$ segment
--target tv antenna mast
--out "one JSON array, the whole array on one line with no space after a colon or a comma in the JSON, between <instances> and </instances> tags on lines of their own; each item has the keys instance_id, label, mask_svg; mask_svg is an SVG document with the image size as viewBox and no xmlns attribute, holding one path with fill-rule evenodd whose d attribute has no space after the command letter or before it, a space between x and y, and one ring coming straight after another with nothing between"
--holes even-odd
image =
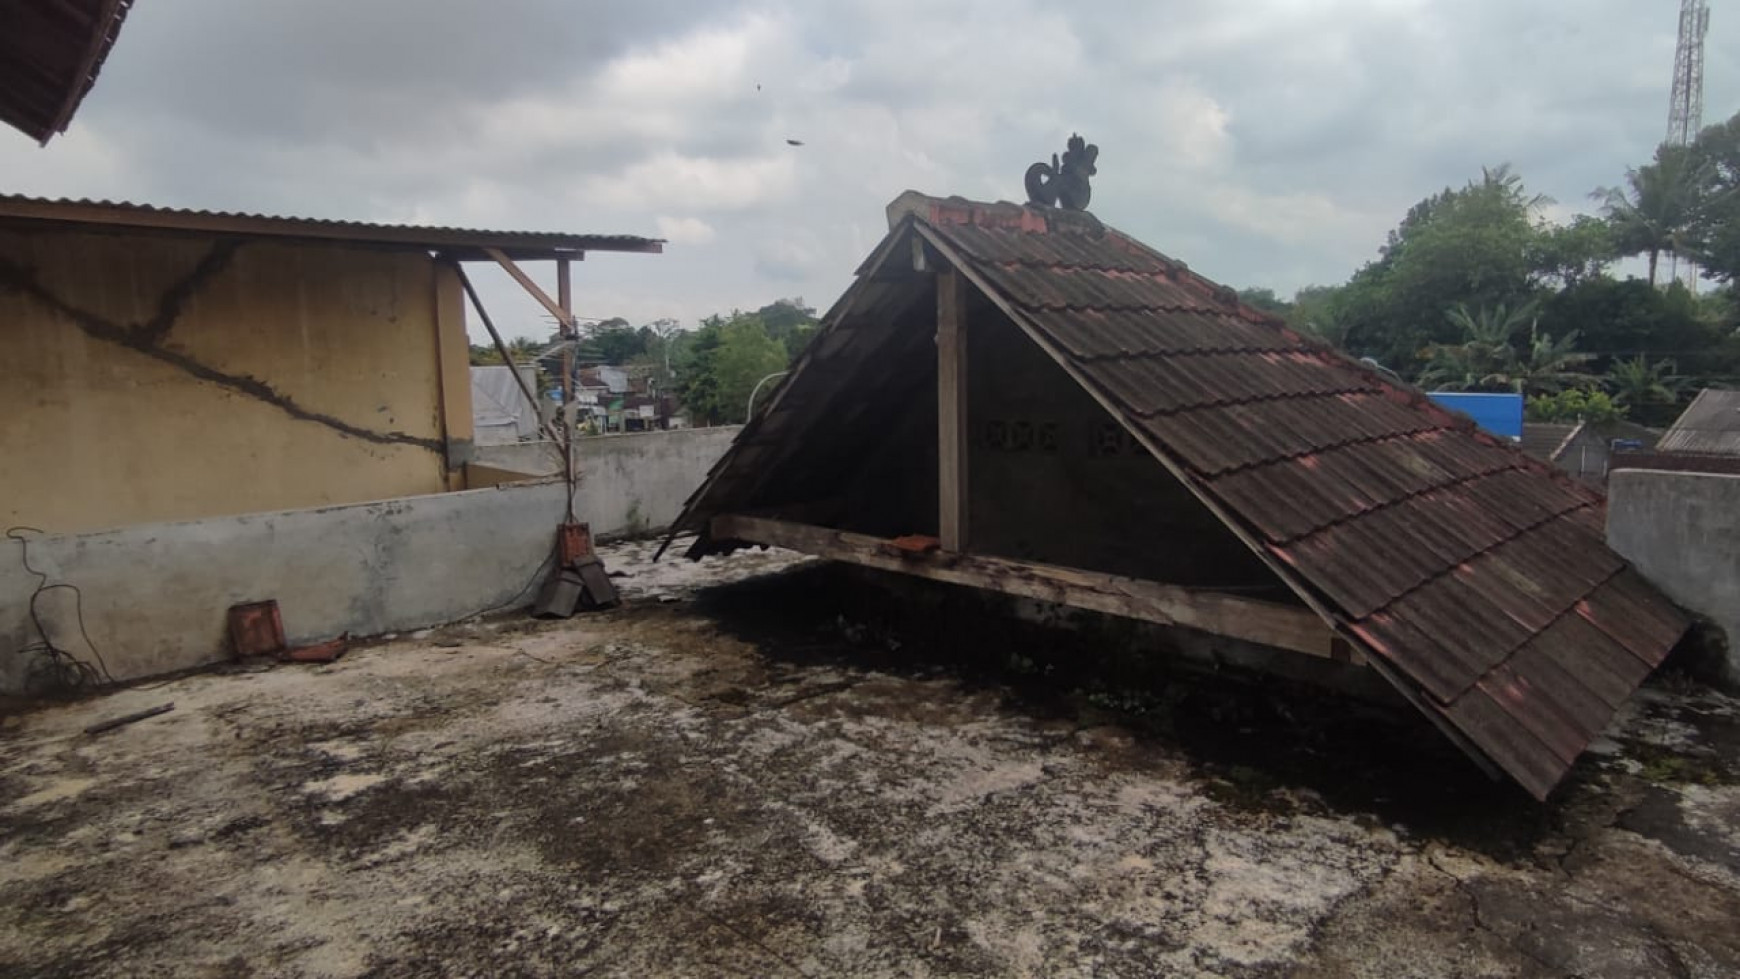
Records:
<instances>
[{"instance_id":1,"label":"tv antenna mast","mask_svg":"<svg viewBox=\"0 0 1740 979\"><path fill-rule=\"evenodd\" d=\"M1675 147L1689 147L1696 139L1702 127L1704 64L1704 47L1709 21L1708 0L1681 0L1678 33L1666 144ZM1669 280L1680 279L1695 293L1699 272L1691 260L1681 257L1676 250L1672 255Z\"/></svg>"}]
</instances>

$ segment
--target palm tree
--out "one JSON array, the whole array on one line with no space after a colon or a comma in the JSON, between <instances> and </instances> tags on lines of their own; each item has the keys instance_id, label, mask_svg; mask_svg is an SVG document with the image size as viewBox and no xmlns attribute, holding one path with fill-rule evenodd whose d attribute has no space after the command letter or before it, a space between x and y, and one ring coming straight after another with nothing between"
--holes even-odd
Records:
<instances>
[{"instance_id":1,"label":"palm tree","mask_svg":"<svg viewBox=\"0 0 1740 979\"><path fill-rule=\"evenodd\" d=\"M1492 347L1509 347L1515 334L1526 324L1532 325L1536 315L1536 303L1528 302L1512 310L1502 303L1491 309L1484 307L1472 312L1461 302L1446 312L1446 319L1463 331L1469 341Z\"/></svg>"},{"instance_id":2,"label":"palm tree","mask_svg":"<svg viewBox=\"0 0 1740 979\"><path fill-rule=\"evenodd\" d=\"M1431 347L1429 363L1421 376L1421 385L1442 390L1505 390L1510 388L1517 361L1512 339L1523 323L1533 322L1534 304L1530 303L1511 311L1503 303L1491 309L1483 307L1475 313L1460 303L1446 312L1446 318L1462 332L1465 341L1459 344L1439 344Z\"/></svg>"},{"instance_id":3,"label":"palm tree","mask_svg":"<svg viewBox=\"0 0 1740 979\"><path fill-rule=\"evenodd\" d=\"M1462 303L1448 311L1447 319L1461 329L1466 340L1460 345L1439 345L1433 348L1431 361L1422 376L1422 384L1442 390L1513 391L1527 395L1554 393L1589 378L1574 369L1593 358L1575 349L1579 334L1575 331L1557 340L1537 329L1533 302L1509 311L1504 305L1472 312ZM1512 339L1524 323L1529 324L1525 356L1519 356Z\"/></svg>"},{"instance_id":4,"label":"palm tree","mask_svg":"<svg viewBox=\"0 0 1740 979\"><path fill-rule=\"evenodd\" d=\"M1521 176L1514 171L1509 163L1504 163L1494 167L1482 166L1481 187L1517 202L1527 211L1533 212L1555 203L1550 196L1543 194L1526 195Z\"/></svg>"},{"instance_id":5,"label":"palm tree","mask_svg":"<svg viewBox=\"0 0 1740 979\"><path fill-rule=\"evenodd\" d=\"M1512 379L1515 390L1526 395L1552 394L1590 380L1589 376L1574 369L1593 360L1593 355L1575 350L1579 334L1576 330L1557 340L1549 334L1541 333L1531 324L1526 358L1519 359L1514 366Z\"/></svg>"},{"instance_id":6,"label":"palm tree","mask_svg":"<svg viewBox=\"0 0 1740 979\"><path fill-rule=\"evenodd\" d=\"M1697 251L1691 230L1697 223L1700 207L1713 175L1712 168L1683 147L1663 146L1658 149L1655 162L1627 170L1625 188L1597 188L1590 196L1601 204L1602 213L1614 230L1615 243L1623 255L1647 254L1650 285L1656 285L1659 255L1690 255Z\"/></svg>"},{"instance_id":7,"label":"palm tree","mask_svg":"<svg viewBox=\"0 0 1740 979\"><path fill-rule=\"evenodd\" d=\"M1643 354L1629 360L1616 360L1610 365L1605 381L1614 394L1614 400L1629 412L1653 404L1663 404L1675 402L1686 386L1686 379L1676 374L1677 366L1672 359L1664 359L1651 363Z\"/></svg>"}]
</instances>

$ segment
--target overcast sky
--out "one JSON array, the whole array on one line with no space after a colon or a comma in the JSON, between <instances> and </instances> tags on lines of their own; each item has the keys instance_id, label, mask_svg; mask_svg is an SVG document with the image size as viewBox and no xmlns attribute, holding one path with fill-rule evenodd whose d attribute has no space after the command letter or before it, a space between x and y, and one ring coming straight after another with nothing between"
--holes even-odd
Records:
<instances>
[{"instance_id":1,"label":"overcast sky","mask_svg":"<svg viewBox=\"0 0 1740 979\"><path fill-rule=\"evenodd\" d=\"M747 3L652 0L608 4L555 0L138 0L96 87L69 131L42 150L16 131L0 130L0 191L347 219L668 237L666 255L594 255L576 270L576 310L584 315L683 319L797 295L825 309L886 229L883 206L903 190L1021 201L1024 167L1059 150L1073 130L1101 146L1093 213L1219 281L1280 291L1346 279L1416 199L1479 174L1480 165L1509 162L1563 214L1587 208L1586 194L1647 158L1664 133L1678 9L1675 0L1239 0L1064 4L1010 0ZM1740 11L1716 7L1708 40L1705 122L1722 121L1740 107ZM537 306L490 272L485 297L509 334L545 335Z\"/></svg>"}]
</instances>

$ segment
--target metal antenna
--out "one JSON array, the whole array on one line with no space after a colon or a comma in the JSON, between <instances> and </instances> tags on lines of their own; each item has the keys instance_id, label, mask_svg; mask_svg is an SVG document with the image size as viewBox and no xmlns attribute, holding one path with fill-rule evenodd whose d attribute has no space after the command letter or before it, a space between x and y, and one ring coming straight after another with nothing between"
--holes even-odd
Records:
<instances>
[{"instance_id":1,"label":"metal antenna","mask_svg":"<svg viewBox=\"0 0 1740 979\"><path fill-rule=\"evenodd\" d=\"M1681 0L1678 34L1666 144L1675 147L1688 147L1697 139L1702 123L1705 39L1709 22L1708 0ZM1696 265L1676 251L1671 253L1668 283L1679 279L1695 294L1699 275Z\"/></svg>"}]
</instances>

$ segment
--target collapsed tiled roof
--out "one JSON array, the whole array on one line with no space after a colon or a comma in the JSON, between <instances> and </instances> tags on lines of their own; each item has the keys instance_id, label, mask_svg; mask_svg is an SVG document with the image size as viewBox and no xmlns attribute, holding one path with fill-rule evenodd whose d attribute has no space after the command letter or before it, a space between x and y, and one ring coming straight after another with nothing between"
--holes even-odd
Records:
<instances>
[{"instance_id":1,"label":"collapsed tiled roof","mask_svg":"<svg viewBox=\"0 0 1740 979\"><path fill-rule=\"evenodd\" d=\"M0 4L0 120L44 144L55 134L64 131L94 83L130 9L132 0L11 0Z\"/></svg>"},{"instance_id":2,"label":"collapsed tiled roof","mask_svg":"<svg viewBox=\"0 0 1740 979\"><path fill-rule=\"evenodd\" d=\"M787 385L790 398L803 405L806 367L851 343L833 335L897 287L874 281L881 261L907 253L915 235L959 270L1114 416L1289 586L1440 726L1542 799L1686 629L1686 619L1604 544L1601 496L1426 399L1238 302L1235 294L1086 215L907 194L890 206L891 232L826 321ZM709 515L760 503L755 467L775 441L809 436L828 441L836 418L792 419L771 411L745 428L678 524L702 530Z\"/></svg>"}]
</instances>

